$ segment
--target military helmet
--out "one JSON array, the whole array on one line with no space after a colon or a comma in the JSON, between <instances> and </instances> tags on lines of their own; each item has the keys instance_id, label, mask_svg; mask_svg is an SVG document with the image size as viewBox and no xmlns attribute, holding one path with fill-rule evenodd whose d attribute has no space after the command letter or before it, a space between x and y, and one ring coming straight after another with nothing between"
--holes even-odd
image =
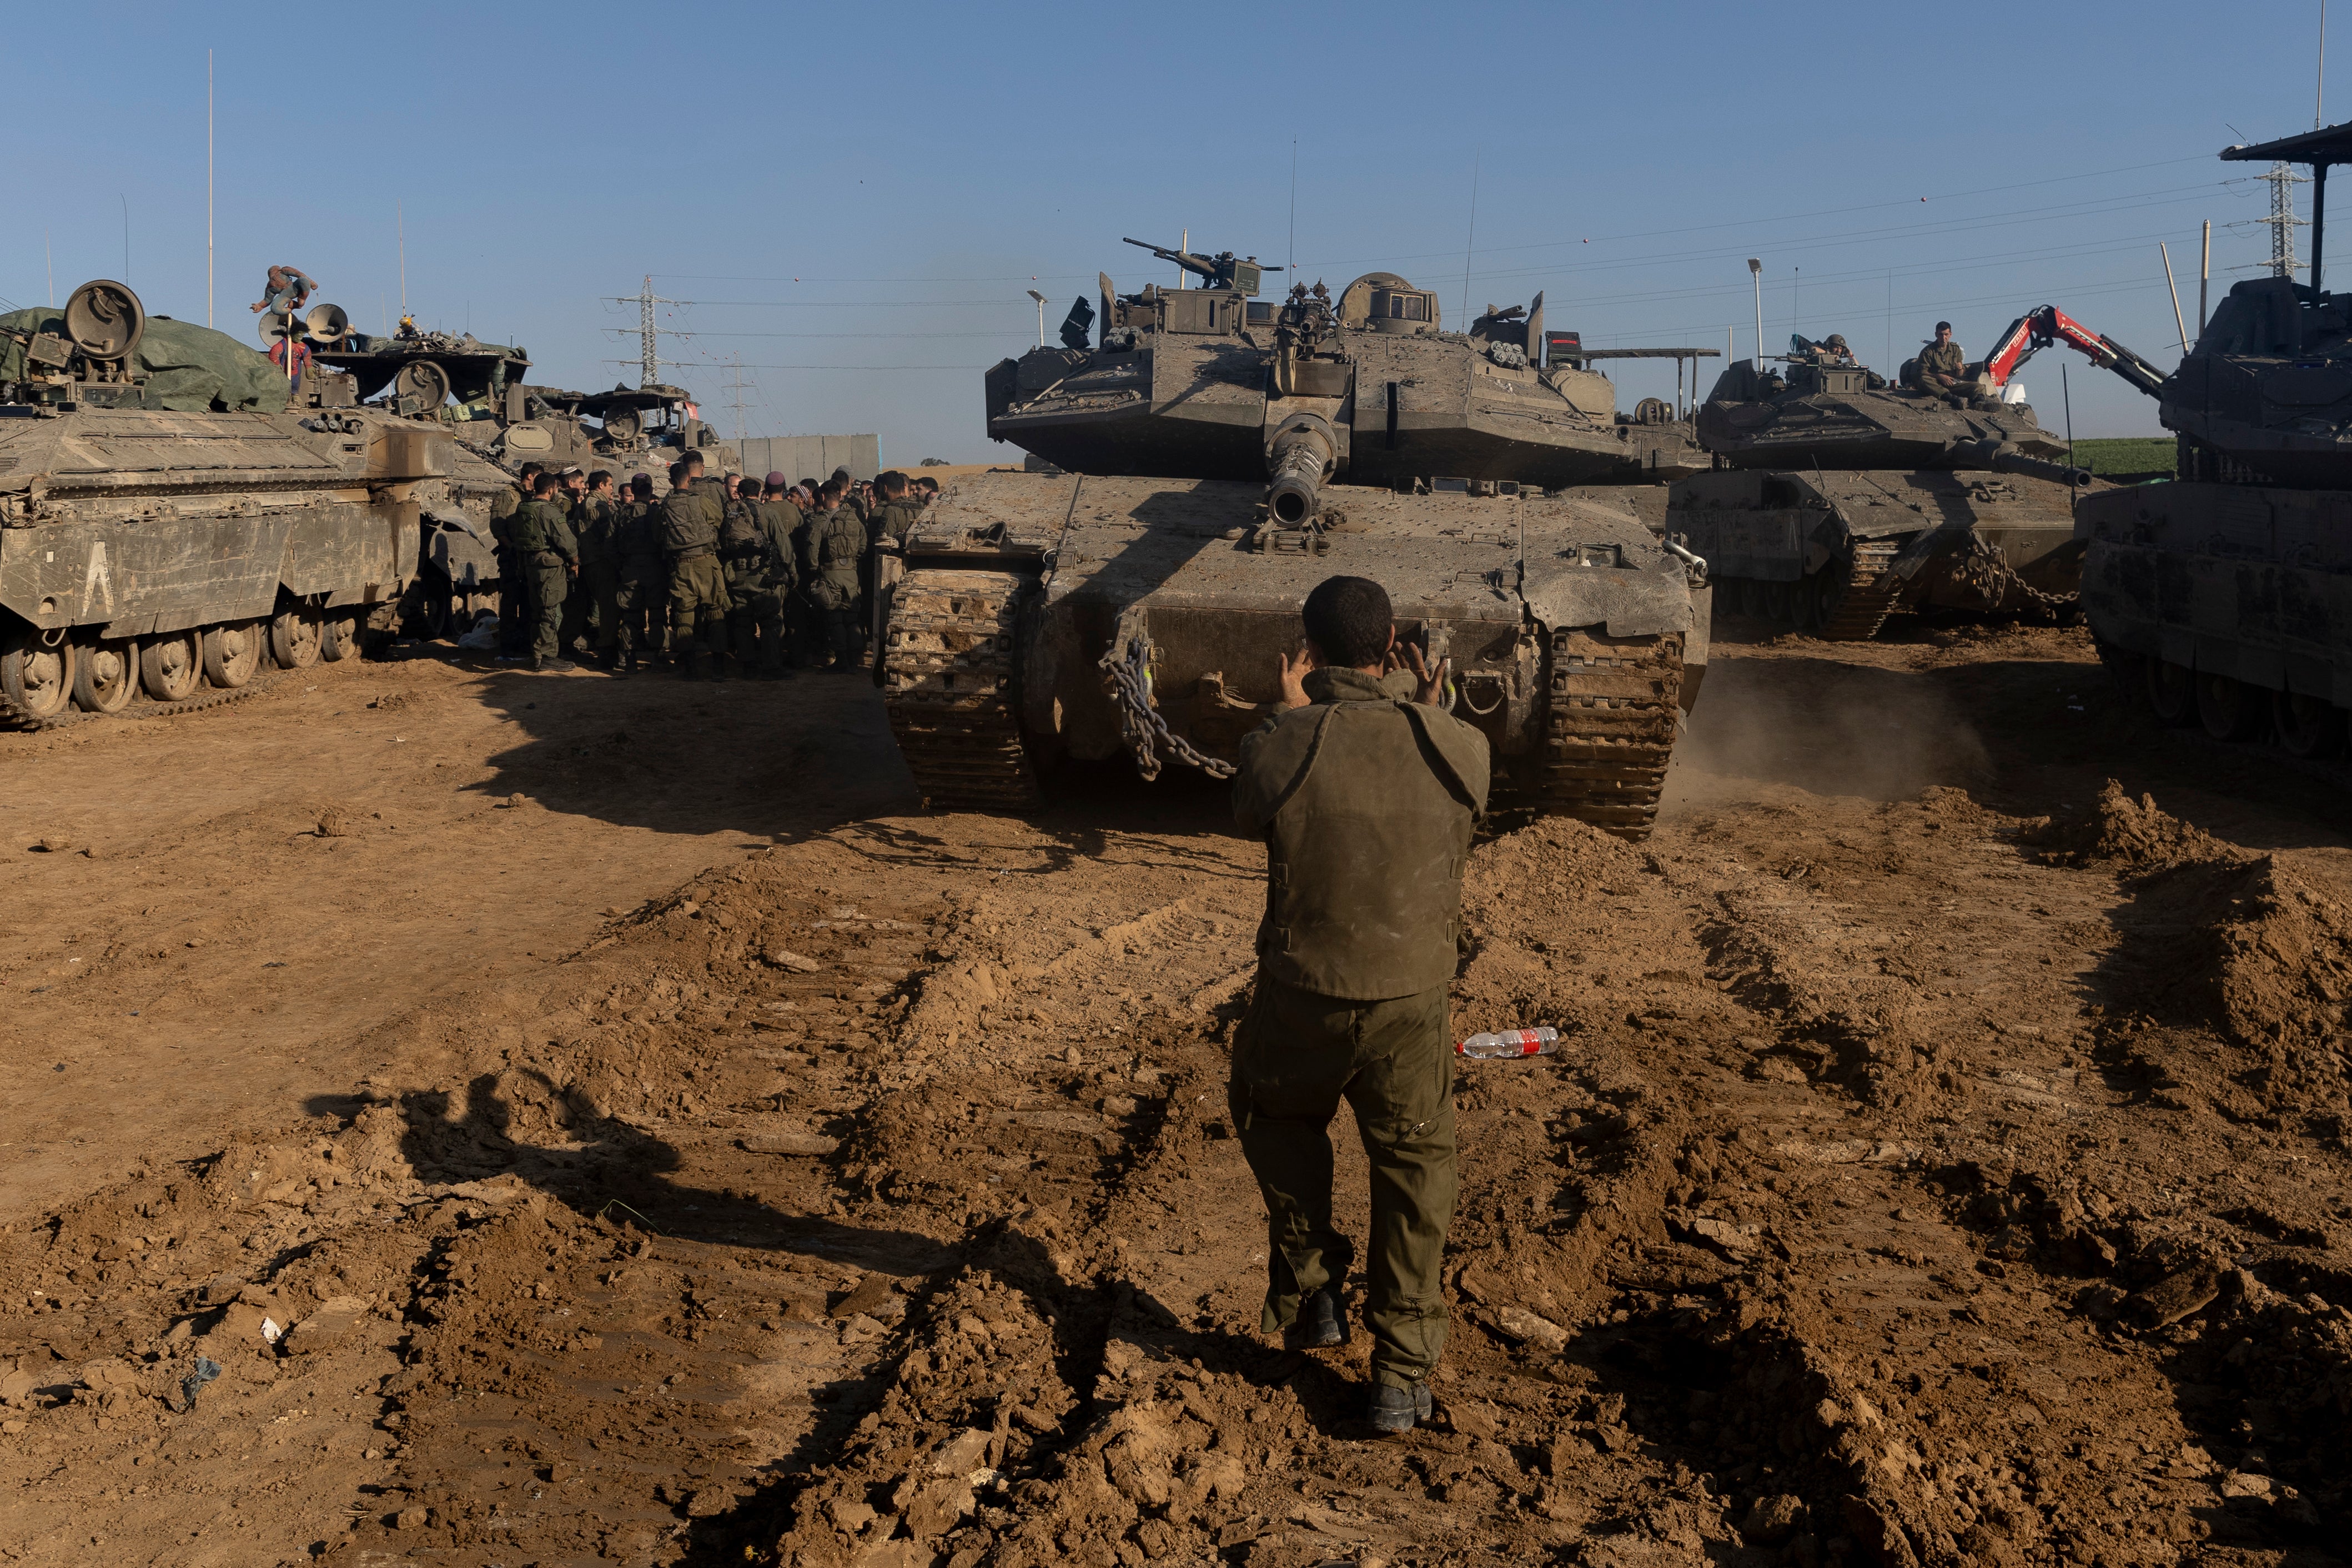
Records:
<instances>
[{"instance_id":1,"label":"military helmet","mask_svg":"<svg viewBox=\"0 0 2352 1568\"><path fill-rule=\"evenodd\" d=\"M1832 333L1824 342L1825 346L1836 349L1844 349L1848 347L1847 342L1842 334Z\"/></svg>"}]
</instances>

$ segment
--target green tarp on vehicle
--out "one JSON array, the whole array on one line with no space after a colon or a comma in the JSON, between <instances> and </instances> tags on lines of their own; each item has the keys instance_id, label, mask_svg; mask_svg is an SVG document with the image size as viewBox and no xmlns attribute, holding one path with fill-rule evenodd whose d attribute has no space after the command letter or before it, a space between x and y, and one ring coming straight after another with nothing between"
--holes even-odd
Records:
<instances>
[{"instance_id":1,"label":"green tarp on vehicle","mask_svg":"<svg viewBox=\"0 0 2352 1568\"><path fill-rule=\"evenodd\" d=\"M165 318L149 318L133 354L135 372L145 379L147 407L188 412L284 408L289 393L285 377L262 353L215 330ZM62 310L36 308L0 314L0 330L9 333L66 332ZM0 339L0 383L23 378L26 344L13 336Z\"/></svg>"}]
</instances>

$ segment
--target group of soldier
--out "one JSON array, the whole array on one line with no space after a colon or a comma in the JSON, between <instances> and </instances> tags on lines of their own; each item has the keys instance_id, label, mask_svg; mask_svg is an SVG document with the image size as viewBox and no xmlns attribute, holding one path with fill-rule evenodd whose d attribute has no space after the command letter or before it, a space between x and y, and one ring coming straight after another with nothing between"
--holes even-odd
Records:
<instances>
[{"instance_id":1,"label":"group of soldier","mask_svg":"<svg viewBox=\"0 0 2352 1568\"><path fill-rule=\"evenodd\" d=\"M520 504L490 524L501 553L501 638L506 653L537 670L571 670L578 650L611 674L628 677L648 663L672 664L688 679L724 679L730 660L741 675L782 679L797 668L864 668L877 559L898 544L938 491L936 482L889 470L869 484L838 468L829 479L791 482L782 474L707 477L701 453L689 447L668 469L667 492L656 499L653 476L637 472L620 489L610 471L522 465Z\"/></svg>"}]
</instances>

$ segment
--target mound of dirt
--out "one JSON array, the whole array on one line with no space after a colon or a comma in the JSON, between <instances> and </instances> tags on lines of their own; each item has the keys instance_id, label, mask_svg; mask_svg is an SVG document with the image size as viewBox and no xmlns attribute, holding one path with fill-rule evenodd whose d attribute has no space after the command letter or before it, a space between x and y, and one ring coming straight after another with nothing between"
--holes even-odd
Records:
<instances>
[{"instance_id":1,"label":"mound of dirt","mask_svg":"<svg viewBox=\"0 0 2352 1568\"><path fill-rule=\"evenodd\" d=\"M2136 803L2112 777L2088 809L2030 819L2021 837L2048 864L2074 867L2103 866L2147 870L2192 860L2211 860L2229 857L2231 852L2209 835L2158 809L2152 795L2144 795Z\"/></svg>"}]
</instances>

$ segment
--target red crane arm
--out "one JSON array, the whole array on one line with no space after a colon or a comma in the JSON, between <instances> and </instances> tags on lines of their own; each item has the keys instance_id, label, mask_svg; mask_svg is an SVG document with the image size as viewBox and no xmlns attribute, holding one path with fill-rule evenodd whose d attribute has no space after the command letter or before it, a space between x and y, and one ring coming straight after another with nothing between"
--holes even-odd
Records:
<instances>
[{"instance_id":1,"label":"red crane arm","mask_svg":"<svg viewBox=\"0 0 2352 1568\"><path fill-rule=\"evenodd\" d=\"M1984 363L1984 372L1996 386L2003 385L2024 362L2041 349L2062 342L2084 353L2096 367L2111 369L2146 395L2157 396L2166 374L2111 337L2093 332L2053 305L2043 305L2015 321L2000 336Z\"/></svg>"}]
</instances>

